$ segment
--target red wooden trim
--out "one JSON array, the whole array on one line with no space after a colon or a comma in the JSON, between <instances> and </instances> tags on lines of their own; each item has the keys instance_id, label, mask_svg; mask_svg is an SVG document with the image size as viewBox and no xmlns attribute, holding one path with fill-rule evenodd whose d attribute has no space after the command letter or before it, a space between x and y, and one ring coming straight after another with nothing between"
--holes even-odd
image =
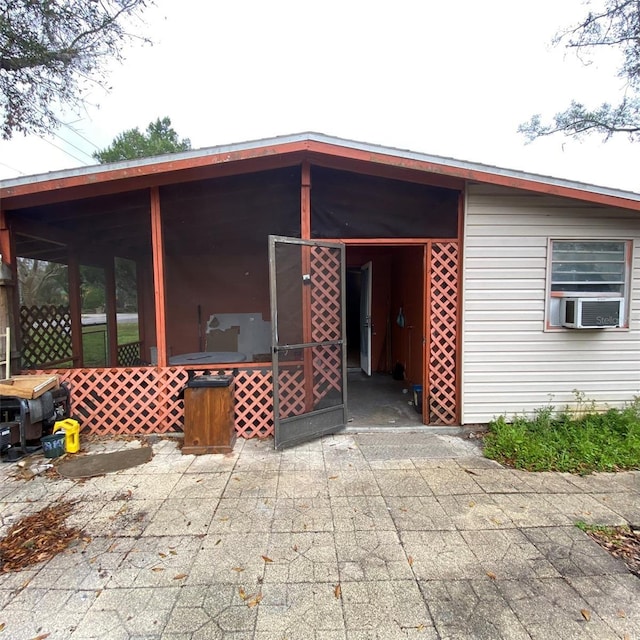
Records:
<instances>
[{"instance_id":1,"label":"red wooden trim","mask_svg":"<svg viewBox=\"0 0 640 640\"><path fill-rule=\"evenodd\" d=\"M430 390L429 383L430 341L430 332L431 328L430 317L430 284L429 271L430 265L431 247L430 243L426 243L423 248L423 260L422 287L423 303L422 350L423 357L422 378L422 420L423 424L429 424L429 394Z\"/></svg>"},{"instance_id":2,"label":"red wooden trim","mask_svg":"<svg viewBox=\"0 0 640 640\"><path fill-rule=\"evenodd\" d=\"M69 288L69 303L71 319L71 335L72 341L73 363L74 368L83 366L83 345L82 328L81 305L81 280L79 263L77 256L73 250L69 250L67 261Z\"/></svg>"},{"instance_id":3,"label":"red wooden trim","mask_svg":"<svg viewBox=\"0 0 640 640\"><path fill-rule=\"evenodd\" d=\"M105 265L105 287L106 309L107 336L108 352L108 360L109 366L114 367L118 366L118 353L117 320L115 267L113 258Z\"/></svg>"},{"instance_id":4,"label":"red wooden trim","mask_svg":"<svg viewBox=\"0 0 640 640\"><path fill-rule=\"evenodd\" d=\"M6 294L7 313L6 322L11 331L11 349L19 353L21 346L21 337L19 329L20 325L20 309L19 290L17 270L17 259L15 247L15 238L10 224L7 218L6 212L0 207L0 248L2 264L6 265L10 272L11 278L11 286L5 286ZM10 369L13 369L13 363L11 363L11 353L6 355L8 363L10 361Z\"/></svg>"},{"instance_id":5,"label":"red wooden trim","mask_svg":"<svg viewBox=\"0 0 640 640\"><path fill-rule=\"evenodd\" d=\"M168 363L167 348L166 321L165 278L164 251L159 188L154 186L150 191L150 204L152 240L154 293L157 348L157 368L166 368Z\"/></svg>"},{"instance_id":6,"label":"red wooden trim","mask_svg":"<svg viewBox=\"0 0 640 640\"><path fill-rule=\"evenodd\" d=\"M458 190L462 190L465 184L464 180L456 177L452 177L441 174L434 174L398 166L391 166L387 164L375 164L369 161L333 156L328 156L316 153L310 153L306 155L311 161L312 165L360 174L436 187Z\"/></svg>"},{"instance_id":7,"label":"red wooden trim","mask_svg":"<svg viewBox=\"0 0 640 640\"><path fill-rule=\"evenodd\" d=\"M133 166L24 184L0 189L0 199L5 200L5 208L23 207L38 203L59 201L136 189L190 179L201 179L203 173L198 177L185 177L191 172L204 169L204 173L212 177L216 175L215 167L221 165L235 173L245 172L250 161L261 160L280 163L283 167L296 162L303 156L310 157L337 158L339 162L350 160L389 168L393 171L416 171L444 178L454 178L527 190L532 192L571 198L598 204L640 211L640 202L623 197L597 193L583 189L495 173L489 169L475 169L434 162L409 158L389 152L357 149L352 147L311 140L301 140L296 142L278 143L266 146L159 162L141 166ZM44 198L19 201L19 197L43 193ZM63 194L64 190L73 189L88 187L77 194Z\"/></svg>"},{"instance_id":8,"label":"red wooden trim","mask_svg":"<svg viewBox=\"0 0 640 640\"><path fill-rule=\"evenodd\" d=\"M311 239L311 178L310 165L308 161L303 161L301 169L301 239ZM311 349L305 349L303 353L304 365L304 381L305 411L310 412L313 408L313 362ZM303 286L302 290L303 340L308 343L312 341L312 334L311 287ZM310 253L311 249L307 246L302 246L302 274L309 274L311 261Z\"/></svg>"},{"instance_id":9,"label":"red wooden trim","mask_svg":"<svg viewBox=\"0 0 640 640\"><path fill-rule=\"evenodd\" d=\"M371 245L390 246L423 245L429 242L456 242L458 238L368 238L346 238L324 239L323 237L322 241L340 243L349 246L364 246Z\"/></svg>"},{"instance_id":10,"label":"red wooden trim","mask_svg":"<svg viewBox=\"0 0 640 640\"><path fill-rule=\"evenodd\" d=\"M430 397L431 393L430 382L431 340L431 275L432 253L432 242L427 242L425 249L425 254L426 260L424 279L424 295L425 303L424 307L425 313L425 355L424 364L423 403L423 424L430 424Z\"/></svg>"},{"instance_id":11,"label":"red wooden trim","mask_svg":"<svg viewBox=\"0 0 640 640\"><path fill-rule=\"evenodd\" d=\"M463 332L463 311L464 259L464 230L466 194L463 192L459 194L458 211L458 245L457 250L458 254L457 271L457 321L456 344L456 407L455 412L457 424L462 425L462 382L463 372L462 368Z\"/></svg>"},{"instance_id":12,"label":"red wooden trim","mask_svg":"<svg viewBox=\"0 0 640 640\"><path fill-rule=\"evenodd\" d=\"M291 154L286 156L273 156L246 160L241 163L215 164L165 173L156 173L139 177L132 177L97 183L89 182L85 184L48 191L38 191L4 199L15 209L71 201L133 191L145 190L155 186L178 184L293 166L298 166L302 160L302 154Z\"/></svg>"},{"instance_id":13,"label":"red wooden trim","mask_svg":"<svg viewBox=\"0 0 640 640\"><path fill-rule=\"evenodd\" d=\"M11 233L8 222L6 212L4 209L0 209L0 250L2 262L10 266L15 264L15 257L11 240Z\"/></svg>"},{"instance_id":14,"label":"red wooden trim","mask_svg":"<svg viewBox=\"0 0 640 640\"><path fill-rule=\"evenodd\" d=\"M314 399L313 388L313 355L310 347L303 350L304 370L304 390L305 412L312 412ZM307 286L302 284L302 293L303 340L306 344L312 342L312 313L311 286ZM301 281L304 274L310 274L311 264L311 247L303 245L300 248L302 252L302 266Z\"/></svg>"},{"instance_id":15,"label":"red wooden trim","mask_svg":"<svg viewBox=\"0 0 640 640\"><path fill-rule=\"evenodd\" d=\"M309 161L303 161L301 169L301 239L311 239L311 173Z\"/></svg>"},{"instance_id":16,"label":"red wooden trim","mask_svg":"<svg viewBox=\"0 0 640 640\"><path fill-rule=\"evenodd\" d=\"M15 209L47 203L60 202L136 190L146 189L151 187L252 172L256 171L297 165L301 162L305 146L298 143L290 143L277 151L275 146L245 150L150 164L144 166L115 169L93 173L41 181L12 187L0 188L0 199L5 201L5 208Z\"/></svg>"},{"instance_id":17,"label":"red wooden trim","mask_svg":"<svg viewBox=\"0 0 640 640\"><path fill-rule=\"evenodd\" d=\"M376 164L431 173L437 175L460 178L466 180L498 185L552 195L556 195L611 206L640 211L640 201L630 200L623 197L600 194L585 190L522 178L494 173L489 169L484 170L453 166L446 164L408 158L387 153L364 150L322 142L308 141L308 151L328 156L336 156L342 159L354 159Z\"/></svg>"}]
</instances>

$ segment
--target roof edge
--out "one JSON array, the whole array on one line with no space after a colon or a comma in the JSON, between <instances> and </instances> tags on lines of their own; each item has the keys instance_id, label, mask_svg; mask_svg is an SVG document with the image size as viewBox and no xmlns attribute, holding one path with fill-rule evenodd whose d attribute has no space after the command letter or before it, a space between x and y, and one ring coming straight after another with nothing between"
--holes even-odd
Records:
<instances>
[{"instance_id":1,"label":"roof edge","mask_svg":"<svg viewBox=\"0 0 640 640\"><path fill-rule=\"evenodd\" d=\"M91 178L110 180L105 174L119 174L112 179L139 177L145 174L176 170L177 166L193 161L197 164L206 164L206 158L217 156L222 163L227 155L229 162L256 151L256 155L277 154L279 149L286 153L286 147L304 149L306 145L339 147L374 156L386 156L421 165L430 165L435 172L481 182L506 185L526 189L532 185L537 185L536 191L548 190L550 194L562 195L566 189L568 197L582 192L582 199L591 194L633 203L632 209L640 208L640 193L494 166L481 163L464 161L453 158L422 153L404 149L373 144L335 137L315 132L299 133L227 144L139 159L56 171L0 181L0 196L11 197L26 187L31 187L30 192L47 191L47 183L56 183L55 190L59 189L67 179L86 179L86 184L92 182Z\"/></svg>"}]
</instances>

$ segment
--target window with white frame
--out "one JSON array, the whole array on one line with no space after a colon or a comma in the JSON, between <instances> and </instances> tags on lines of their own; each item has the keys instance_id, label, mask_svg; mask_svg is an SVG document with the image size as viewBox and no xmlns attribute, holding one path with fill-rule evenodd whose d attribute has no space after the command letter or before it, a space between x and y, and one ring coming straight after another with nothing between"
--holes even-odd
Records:
<instances>
[{"instance_id":1,"label":"window with white frame","mask_svg":"<svg viewBox=\"0 0 640 640\"><path fill-rule=\"evenodd\" d=\"M628 296L630 272L631 241L625 240L550 240L549 296L548 327L561 327L561 298L622 298L625 302L622 309L627 309L626 300ZM626 325L624 319L621 324Z\"/></svg>"}]
</instances>

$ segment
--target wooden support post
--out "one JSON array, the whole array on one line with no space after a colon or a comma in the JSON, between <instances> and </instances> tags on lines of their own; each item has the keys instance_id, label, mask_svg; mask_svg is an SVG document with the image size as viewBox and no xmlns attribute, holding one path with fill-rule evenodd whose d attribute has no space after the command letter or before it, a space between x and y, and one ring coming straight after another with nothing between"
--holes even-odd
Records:
<instances>
[{"instance_id":1,"label":"wooden support post","mask_svg":"<svg viewBox=\"0 0 640 640\"><path fill-rule=\"evenodd\" d=\"M311 187L310 164L305 160L302 164L301 177L301 239L310 239L311 233L310 213L311 209ZM312 348L306 348L303 355L304 369L304 384L305 412L313 411L313 395L314 377ZM312 315L311 306L313 281L308 284L302 284L302 291L303 343L312 343ZM311 246L301 246L302 256L302 272L301 277L310 273L311 265Z\"/></svg>"},{"instance_id":2,"label":"wooden support post","mask_svg":"<svg viewBox=\"0 0 640 640\"><path fill-rule=\"evenodd\" d=\"M463 278L463 261L466 193L462 190L459 195L458 204L458 232L457 255L456 287L457 291L456 328L455 348L456 352L455 357L455 423L459 425L462 424L462 336Z\"/></svg>"},{"instance_id":3,"label":"wooden support post","mask_svg":"<svg viewBox=\"0 0 640 640\"><path fill-rule=\"evenodd\" d=\"M164 262L164 248L159 190L158 186L150 189L150 205L151 221L154 287L155 315L157 346L157 367L162 368L167 367L168 363L166 325L165 267Z\"/></svg>"},{"instance_id":4,"label":"wooden support post","mask_svg":"<svg viewBox=\"0 0 640 640\"><path fill-rule=\"evenodd\" d=\"M113 367L118 366L117 304L116 295L115 264L112 257L105 266L105 295L106 311L108 362L108 366Z\"/></svg>"},{"instance_id":5,"label":"wooden support post","mask_svg":"<svg viewBox=\"0 0 640 640\"><path fill-rule=\"evenodd\" d=\"M135 260L136 278L136 309L138 316L138 339L140 343L140 357L142 361L146 360L146 354L148 351L148 347L146 339L146 304L145 297L146 288L144 285L145 281L143 264L141 260Z\"/></svg>"},{"instance_id":6,"label":"wooden support post","mask_svg":"<svg viewBox=\"0 0 640 640\"><path fill-rule=\"evenodd\" d=\"M71 320L71 331L73 362L74 368L80 368L84 366L83 357L83 346L81 300L81 285L80 266L76 255L73 250L69 250L68 255L69 304Z\"/></svg>"},{"instance_id":7,"label":"wooden support post","mask_svg":"<svg viewBox=\"0 0 640 640\"><path fill-rule=\"evenodd\" d=\"M301 226L301 239L311 239L311 176L310 163L307 161L303 161L301 169L301 218L300 222Z\"/></svg>"},{"instance_id":8,"label":"wooden support post","mask_svg":"<svg viewBox=\"0 0 640 640\"><path fill-rule=\"evenodd\" d=\"M0 276L0 307L1 311L0 326L4 328L10 329L10 338L11 342L10 351L19 351L21 341L20 330L20 311L17 266L17 260L13 235L7 220L5 211L0 208L0 251L1 255ZM11 370L15 370L18 363L11 362L11 353L6 353Z\"/></svg>"},{"instance_id":9,"label":"wooden support post","mask_svg":"<svg viewBox=\"0 0 640 640\"><path fill-rule=\"evenodd\" d=\"M422 344L423 356L422 385L423 389L422 396L422 420L425 425L430 424L430 389L431 325L431 272L432 246L430 242L424 245L423 256L423 278L422 282L423 302L423 346Z\"/></svg>"}]
</instances>

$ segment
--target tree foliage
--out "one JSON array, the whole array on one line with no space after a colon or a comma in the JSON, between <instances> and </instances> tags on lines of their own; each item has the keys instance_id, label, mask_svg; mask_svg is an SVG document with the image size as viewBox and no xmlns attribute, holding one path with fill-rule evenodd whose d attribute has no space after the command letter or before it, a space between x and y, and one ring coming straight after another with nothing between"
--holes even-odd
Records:
<instances>
[{"instance_id":1,"label":"tree foliage","mask_svg":"<svg viewBox=\"0 0 640 640\"><path fill-rule=\"evenodd\" d=\"M559 132L578 138L585 134L593 133L602 134L606 140L615 134L625 134L633 141L640 141L640 2L636 0L600 0L598 9L591 10L579 24L558 34L555 39L555 44L561 44L574 51L585 64L589 63L593 54L605 47L617 48L621 54L621 62L617 72L624 84L623 98L616 104L605 102L595 108L591 108L577 101L572 101L568 108L555 114L552 122L544 123L538 113L518 128L529 140Z\"/></svg>"},{"instance_id":2,"label":"tree foliage","mask_svg":"<svg viewBox=\"0 0 640 640\"><path fill-rule=\"evenodd\" d=\"M68 278L66 265L58 263L28 258L18 258L17 267L21 304L28 306L53 305L67 304L69 299L68 292Z\"/></svg>"},{"instance_id":3,"label":"tree foliage","mask_svg":"<svg viewBox=\"0 0 640 640\"><path fill-rule=\"evenodd\" d=\"M102 84L105 80L107 65L114 60L122 60L122 46L135 37L129 31L150 0L3 0L0 4L0 126L2 138L9 139L15 132L30 133L45 133L54 129L59 123L55 110L60 106L76 108L83 104L86 88L92 83Z\"/></svg>"},{"instance_id":4,"label":"tree foliage","mask_svg":"<svg viewBox=\"0 0 640 640\"><path fill-rule=\"evenodd\" d=\"M149 124L144 134L137 127L123 132L114 139L110 146L92 155L101 163L105 163L152 156L188 150L192 147L189 138L180 139L177 133L172 127L170 118L165 117Z\"/></svg>"}]
</instances>

